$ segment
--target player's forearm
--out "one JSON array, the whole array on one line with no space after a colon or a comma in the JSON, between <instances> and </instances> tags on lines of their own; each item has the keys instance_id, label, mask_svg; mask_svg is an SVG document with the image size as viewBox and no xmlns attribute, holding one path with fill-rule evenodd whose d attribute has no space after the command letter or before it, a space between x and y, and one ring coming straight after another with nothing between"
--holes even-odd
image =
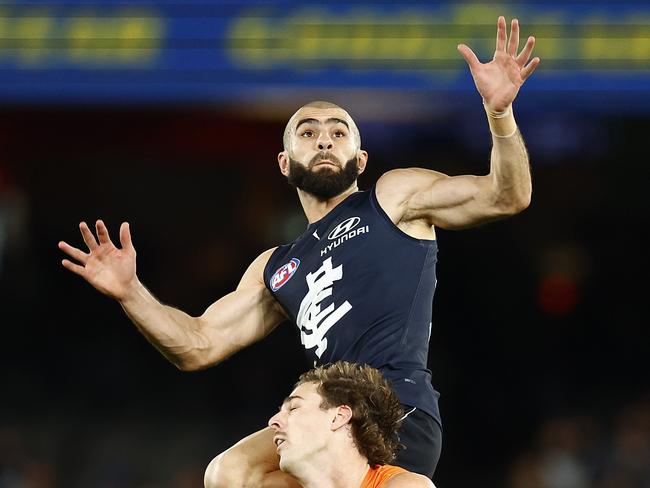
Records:
<instances>
[{"instance_id":1,"label":"player's forearm","mask_svg":"<svg viewBox=\"0 0 650 488\"><path fill-rule=\"evenodd\" d=\"M119 302L128 316L150 343L155 347L172 363L182 370L196 369L196 356L202 345L199 320L175 308L162 304L139 281L134 284L132 292L124 299Z\"/></svg>"},{"instance_id":2,"label":"player's forearm","mask_svg":"<svg viewBox=\"0 0 650 488\"><path fill-rule=\"evenodd\" d=\"M530 203L532 192L532 186L528 154L521 134L518 129L512 113L513 108L509 107L507 112L496 116L487 111L489 125L492 134L493 144L491 155L490 171L493 187L495 204L509 214L518 213L527 207Z\"/></svg>"}]
</instances>

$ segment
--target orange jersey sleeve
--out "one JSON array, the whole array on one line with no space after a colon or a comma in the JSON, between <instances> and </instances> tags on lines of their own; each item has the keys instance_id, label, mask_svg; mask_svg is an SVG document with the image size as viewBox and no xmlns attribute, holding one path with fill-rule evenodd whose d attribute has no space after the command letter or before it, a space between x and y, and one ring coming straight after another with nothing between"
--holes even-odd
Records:
<instances>
[{"instance_id":1,"label":"orange jersey sleeve","mask_svg":"<svg viewBox=\"0 0 650 488\"><path fill-rule=\"evenodd\" d=\"M370 468L363 481L360 488L380 488L389 480L394 476L401 473L406 472L406 470L400 467L389 465L379 465Z\"/></svg>"}]
</instances>

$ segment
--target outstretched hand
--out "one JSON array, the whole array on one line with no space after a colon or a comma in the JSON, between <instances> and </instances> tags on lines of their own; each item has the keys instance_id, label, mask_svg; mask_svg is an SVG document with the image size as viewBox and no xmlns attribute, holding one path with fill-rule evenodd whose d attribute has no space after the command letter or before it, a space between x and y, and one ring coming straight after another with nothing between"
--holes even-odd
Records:
<instances>
[{"instance_id":1,"label":"outstretched hand","mask_svg":"<svg viewBox=\"0 0 650 488\"><path fill-rule=\"evenodd\" d=\"M514 100L521 86L532 74L540 62L540 57L535 57L529 62L530 57L535 44L535 38L530 36L521 52L517 55L519 44L519 24L517 19L512 19L510 36L508 40L505 17L499 16L497 23L496 49L492 61L484 64L480 62L474 52L466 44L459 44L458 50L468 64L476 86L488 109L492 112L504 112Z\"/></svg>"},{"instance_id":2,"label":"outstretched hand","mask_svg":"<svg viewBox=\"0 0 650 488\"><path fill-rule=\"evenodd\" d=\"M62 259L62 264L65 268L82 277L98 290L103 293L118 300L124 299L136 279L136 253L131 240L129 224L125 222L120 225L120 237L121 249L117 248L110 239L107 228L102 220L97 220L96 225L97 240L85 222L81 222L79 226L84 241L89 252L85 252L62 241L57 246L80 265L66 259Z\"/></svg>"}]
</instances>

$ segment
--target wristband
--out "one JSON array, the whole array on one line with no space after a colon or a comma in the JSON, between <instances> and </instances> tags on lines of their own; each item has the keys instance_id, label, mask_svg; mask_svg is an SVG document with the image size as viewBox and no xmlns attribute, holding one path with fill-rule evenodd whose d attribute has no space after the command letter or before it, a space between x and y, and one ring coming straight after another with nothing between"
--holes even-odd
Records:
<instances>
[{"instance_id":1,"label":"wristband","mask_svg":"<svg viewBox=\"0 0 650 488\"><path fill-rule=\"evenodd\" d=\"M494 112L490 110L484 102L483 103L488 119L490 130L493 136L500 138L508 138L515 134L517 130L517 125L512 110L512 105L508 106L504 112Z\"/></svg>"}]
</instances>

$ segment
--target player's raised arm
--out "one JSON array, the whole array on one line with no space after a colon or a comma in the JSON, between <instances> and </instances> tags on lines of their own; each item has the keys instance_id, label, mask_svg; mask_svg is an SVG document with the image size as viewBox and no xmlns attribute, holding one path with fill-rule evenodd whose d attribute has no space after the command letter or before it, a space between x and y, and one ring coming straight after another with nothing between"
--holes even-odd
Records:
<instances>
[{"instance_id":1,"label":"player's raised arm","mask_svg":"<svg viewBox=\"0 0 650 488\"><path fill-rule=\"evenodd\" d=\"M263 284L263 269L273 250L261 254L249 267L236 290L211 305L201 317L193 317L175 308L160 303L140 282L136 273L136 253L132 242L128 223L123 223L120 228L120 249L114 245L103 222L99 219L96 224L97 239L84 221L79 225L88 253L63 242L58 247L77 263L65 259L61 262L65 268L79 275L102 293L118 301L136 326L160 352L180 369L186 371L200 369L222 361L239 350L263 338L285 319L281 309Z\"/></svg>"},{"instance_id":2,"label":"player's raised arm","mask_svg":"<svg viewBox=\"0 0 650 488\"><path fill-rule=\"evenodd\" d=\"M505 17L499 17L497 24L496 50L493 59L487 63L481 63L469 46L460 43L458 50L468 64L477 89L482 98L493 140L489 175L483 176L462 176L450 177L441 173L416 168L391 171L382 176L377 184L377 194L382 205L395 221L423 220L432 225L453 229L468 227L518 213L529 206L532 190L528 156L523 139L518 129L513 115L512 104L524 82L528 79L540 62L539 58L530 59L535 43L534 37L530 36L519 54L519 26L517 18L512 20L510 36L508 40Z\"/></svg>"}]
</instances>

